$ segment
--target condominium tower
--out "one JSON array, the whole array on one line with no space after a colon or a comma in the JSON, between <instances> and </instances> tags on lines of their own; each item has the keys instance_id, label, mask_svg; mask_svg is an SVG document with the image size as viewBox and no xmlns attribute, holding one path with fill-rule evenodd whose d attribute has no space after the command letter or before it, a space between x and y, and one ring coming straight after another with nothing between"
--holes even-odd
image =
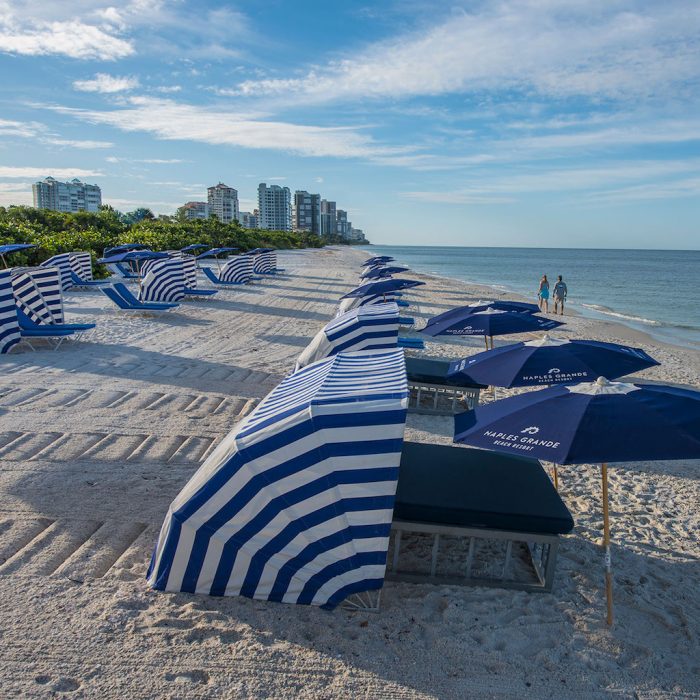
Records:
<instances>
[{"instance_id":1,"label":"condominium tower","mask_svg":"<svg viewBox=\"0 0 700 700\"><path fill-rule=\"evenodd\" d=\"M230 223L234 220L239 220L239 209L238 194L237 190L226 185L220 182L215 186L207 188L209 212L215 214L220 221L224 223Z\"/></svg>"},{"instance_id":2,"label":"condominium tower","mask_svg":"<svg viewBox=\"0 0 700 700\"><path fill-rule=\"evenodd\" d=\"M294 231L306 231L317 234L320 233L320 194L311 194L306 191L296 191L294 195L293 218L293 222L292 227Z\"/></svg>"},{"instance_id":3,"label":"condominium tower","mask_svg":"<svg viewBox=\"0 0 700 700\"><path fill-rule=\"evenodd\" d=\"M292 209L290 188L276 185L267 186L265 182L258 185L258 209L259 213L258 226L262 229L291 231L292 227Z\"/></svg>"},{"instance_id":4,"label":"condominium tower","mask_svg":"<svg viewBox=\"0 0 700 700\"><path fill-rule=\"evenodd\" d=\"M34 183L32 187L34 204L35 208L49 209L64 212L76 212L81 211L98 212L102 202L101 197L101 190L99 186L86 184L77 179L73 179L69 182L60 182L48 176L45 180Z\"/></svg>"}]
</instances>

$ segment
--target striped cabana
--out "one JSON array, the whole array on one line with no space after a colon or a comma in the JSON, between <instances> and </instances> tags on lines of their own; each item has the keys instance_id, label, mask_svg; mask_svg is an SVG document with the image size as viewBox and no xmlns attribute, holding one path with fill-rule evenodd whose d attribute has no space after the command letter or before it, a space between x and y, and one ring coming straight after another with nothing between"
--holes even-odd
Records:
<instances>
[{"instance_id":1,"label":"striped cabana","mask_svg":"<svg viewBox=\"0 0 700 700\"><path fill-rule=\"evenodd\" d=\"M295 371L312 363L339 353L375 349L389 349L397 347L399 323L399 308L394 302L360 307L338 316L327 324L312 340L298 358Z\"/></svg>"},{"instance_id":2,"label":"striped cabana","mask_svg":"<svg viewBox=\"0 0 700 700\"><path fill-rule=\"evenodd\" d=\"M78 251L80 252L71 252L69 255L69 262L72 272L83 281L93 281L92 263L91 254L88 252Z\"/></svg>"},{"instance_id":3,"label":"striped cabana","mask_svg":"<svg viewBox=\"0 0 700 700\"><path fill-rule=\"evenodd\" d=\"M232 283L245 284L249 282L253 276L254 266L254 260L253 256L245 255L239 255L228 258L219 275L219 279L224 282Z\"/></svg>"},{"instance_id":4,"label":"striped cabana","mask_svg":"<svg viewBox=\"0 0 700 700\"><path fill-rule=\"evenodd\" d=\"M71 276L71 266L70 261L71 253L64 253L53 256L40 264L41 268L56 267L59 271L62 291L66 291L74 286Z\"/></svg>"},{"instance_id":5,"label":"striped cabana","mask_svg":"<svg viewBox=\"0 0 700 700\"><path fill-rule=\"evenodd\" d=\"M189 289L197 289L197 266L196 259L193 255L181 254L181 258L183 265L183 271L185 279L185 287Z\"/></svg>"},{"instance_id":6,"label":"striped cabana","mask_svg":"<svg viewBox=\"0 0 700 700\"><path fill-rule=\"evenodd\" d=\"M388 293L381 295L370 295L363 297L351 297L340 300L336 314L336 318L349 311L361 307L375 305L382 305L388 303L395 303L396 297L394 293Z\"/></svg>"},{"instance_id":7,"label":"striped cabana","mask_svg":"<svg viewBox=\"0 0 700 700\"><path fill-rule=\"evenodd\" d=\"M55 267L35 267L33 268L15 268L11 269L13 292L16 304L33 322L41 324L60 324L64 323L63 303L61 279L59 269Z\"/></svg>"},{"instance_id":8,"label":"striped cabana","mask_svg":"<svg viewBox=\"0 0 700 700\"><path fill-rule=\"evenodd\" d=\"M146 260L141 267L142 279L139 298L141 302L176 302L182 300L185 295L185 279L183 261L179 258L174 257L160 259Z\"/></svg>"},{"instance_id":9,"label":"striped cabana","mask_svg":"<svg viewBox=\"0 0 700 700\"><path fill-rule=\"evenodd\" d=\"M164 522L148 573L148 584L155 589L217 595L240 595L257 599L334 607L351 594L382 588L407 407L407 383L402 350L339 354L308 366L286 378L223 440L172 503Z\"/></svg>"},{"instance_id":10,"label":"striped cabana","mask_svg":"<svg viewBox=\"0 0 700 700\"><path fill-rule=\"evenodd\" d=\"M12 272L8 269L2 269L0 272L0 354L8 353L12 347L20 341L20 332L18 322L12 282Z\"/></svg>"},{"instance_id":11,"label":"striped cabana","mask_svg":"<svg viewBox=\"0 0 700 700\"><path fill-rule=\"evenodd\" d=\"M253 272L256 274L273 274L276 270L276 252L273 250L263 249L258 251L254 251L248 254L253 258Z\"/></svg>"}]
</instances>

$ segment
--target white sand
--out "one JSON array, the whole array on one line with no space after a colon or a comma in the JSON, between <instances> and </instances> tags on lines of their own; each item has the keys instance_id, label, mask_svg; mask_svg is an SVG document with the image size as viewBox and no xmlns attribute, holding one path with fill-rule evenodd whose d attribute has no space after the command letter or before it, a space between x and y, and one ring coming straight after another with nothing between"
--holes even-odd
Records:
<instances>
[{"instance_id":1,"label":"white sand","mask_svg":"<svg viewBox=\"0 0 700 700\"><path fill-rule=\"evenodd\" d=\"M288 275L245 288L221 291L215 300L188 303L160 320L104 314L106 300L96 291L68 294L69 320L98 320L99 327L91 343L67 344L57 352L16 352L0 359L0 698L68 697L103 698L427 698L700 698L700 532L698 461L640 464L612 467L611 482L615 580L616 624L611 630L604 623L599 476L595 466L562 469L562 495L577 521L575 531L562 541L554 593L549 595L480 588L386 584L380 614L322 610L240 599L154 593L145 590L144 575L159 526L170 501L222 435L283 377L311 336L331 317L338 297L355 283L363 251L330 249L279 254ZM657 343L616 324L570 317L560 334L637 343L664 364L642 374L646 379L700 386L700 353ZM412 293L411 315L422 318L487 294L473 286L426 277L430 284ZM451 443L451 418L409 416L406 438ZM429 342L428 353L455 356L472 351ZM473 339L473 352L482 349L482 339Z\"/></svg>"}]
</instances>

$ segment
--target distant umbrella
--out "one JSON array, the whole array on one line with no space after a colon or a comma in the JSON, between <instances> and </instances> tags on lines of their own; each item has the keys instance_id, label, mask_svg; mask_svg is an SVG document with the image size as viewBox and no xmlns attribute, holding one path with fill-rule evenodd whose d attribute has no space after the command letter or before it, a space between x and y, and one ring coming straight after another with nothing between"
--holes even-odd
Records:
<instances>
[{"instance_id":1,"label":"distant umbrella","mask_svg":"<svg viewBox=\"0 0 700 700\"><path fill-rule=\"evenodd\" d=\"M486 338L491 336L491 343L493 347L493 336L528 332L547 331L565 324L560 322L526 313L488 308L482 311L473 312L469 307L462 307L448 318L448 314L443 314L429 319L427 325L420 332L429 336L449 335L454 336L465 336L482 335ZM486 341L488 350L488 339Z\"/></svg>"},{"instance_id":2,"label":"distant umbrella","mask_svg":"<svg viewBox=\"0 0 700 700\"><path fill-rule=\"evenodd\" d=\"M127 243L125 244L121 244L113 247L107 248L103 251L103 256L105 257L119 253L123 252L148 249L148 246L144 244L134 243Z\"/></svg>"},{"instance_id":3,"label":"distant umbrella","mask_svg":"<svg viewBox=\"0 0 700 700\"><path fill-rule=\"evenodd\" d=\"M211 258L216 258L220 255L231 252L237 251L239 248L227 247L216 247L218 248L213 248L205 252L198 255L197 256L198 259Z\"/></svg>"},{"instance_id":4,"label":"distant umbrella","mask_svg":"<svg viewBox=\"0 0 700 700\"><path fill-rule=\"evenodd\" d=\"M381 295L408 288L424 285L425 283L419 281L402 279L390 279L371 282L362 285L354 289L350 292L341 297L342 299L356 297L361 297L373 295Z\"/></svg>"},{"instance_id":5,"label":"distant umbrella","mask_svg":"<svg viewBox=\"0 0 700 700\"><path fill-rule=\"evenodd\" d=\"M483 352L461 360L453 361L450 365L447 377L468 379L475 383L503 387L516 387L588 382L601 376L613 379L660 364L641 349L617 344L588 340L570 340L554 339L546 335L541 339L516 343Z\"/></svg>"},{"instance_id":6,"label":"distant umbrella","mask_svg":"<svg viewBox=\"0 0 700 700\"><path fill-rule=\"evenodd\" d=\"M607 462L700 459L700 392L668 386L611 382L601 376L596 382L554 387L526 393L495 402L455 416L455 440L479 448L527 456L560 464L602 463L602 478L607 607L608 625L613 621L607 469Z\"/></svg>"},{"instance_id":7,"label":"distant umbrella","mask_svg":"<svg viewBox=\"0 0 700 700\"><path fill-rule=\"evenodd\" d=\"M133 250L131 251L121 252L105 257L98 259L97 263L106 264L110 264L124 262L132 262L156 259L167 258L169 257L167 253L158 252L147 250Z\"/></svg>"},{"instance_id":8,"label":"distant umbrella","mask_svg":"<svg viewBox=\"0 0 700 700\"><path fill-rule=\"evenodd\" d=\"M194 243L196 244L191 244L180 249L180 252L186 253L204 249L209 247L205 244Z\"/></svg>"},{"instance_id":9,"label":"distant umbrella","mask_svg":"<svg viewBox=\"0 0 700 700\"><path fill-rule=\"evenodd\" d=\"M370 266L378 263L382 263L394 261L394 258L389 256L377 256L370 258L363 263L363 267Z\"/></svg>"},{"instance_id":10,"label":"distant umbrella","mask_svg":"<svg viewBox=\"0 0 700 700\"><path fill-rule=\"evenodd\" d=\"M373 268L361 274L361 279L374 279L384 277L388 277L394 274L410 271L410 268L399 266L388 266L384 267Z\"/></svg>"},{"instance_id":11,"label":"distant umbrella","mask_svg":"<svg viewBox=\"0 0 700 700\"><path fill-rule=\"evenodd\" d=\"M36 244L7 244L3 245L0 245L0 257L2 260L4 267L6 268L8 267L5 259L5 255L6 255L36 247Z\"/></svg>"}]
</instances>

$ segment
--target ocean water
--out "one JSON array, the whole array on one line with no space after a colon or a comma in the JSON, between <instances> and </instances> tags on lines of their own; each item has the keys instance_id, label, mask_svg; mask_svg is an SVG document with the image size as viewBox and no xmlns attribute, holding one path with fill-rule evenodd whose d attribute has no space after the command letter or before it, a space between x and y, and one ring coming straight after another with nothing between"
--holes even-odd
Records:
<instances>
[{"instance_id":1,"label":"ocean water","mask_svg":"<svg viewBox=\"0 0 700 700\"><path fill-rule=\"evenodd\" d=\"M536 302L537 291L542 274L547 274L552 289L557 276L561 274L568 287L568 304L586 316L618 321L664 341L700 349L700 251L560 249L464 247L372 246L362 248L372 255L389 255L416 271L489 286L523 295Z\"/></svg>"}]
</instances>

